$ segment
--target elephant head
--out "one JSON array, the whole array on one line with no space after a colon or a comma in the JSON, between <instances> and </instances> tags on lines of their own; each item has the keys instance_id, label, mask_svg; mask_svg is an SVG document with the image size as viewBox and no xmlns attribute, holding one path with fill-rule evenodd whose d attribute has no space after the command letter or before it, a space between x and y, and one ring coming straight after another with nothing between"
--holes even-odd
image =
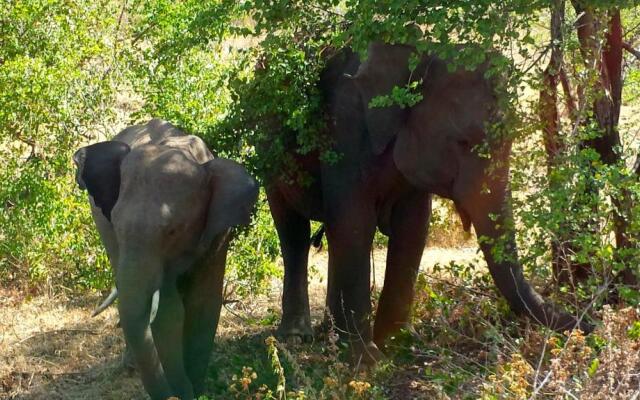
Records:
<instances>
[{"instance_id":1,"label":"elephant head","mask_svg":"<svg viewBox=\"0 0 640 400\"><path fill-rule=\"evenodd\" d=\"M127 144L115 141L108 141L84 147L76 152L74 159L78 167L77 181L81 188L87 189L94 203L111 222L117 239L118 261L115 266L116 284L118 290L120 319L127 344L137 363L145 388L153 399L162 399L172 396L178 396L185 399L193 397L193 389L184 371L190 367L183 365L182 343L184 311L177 285L178 279L197 264L210 261L204 260L227 243L227 233L231 227L249 223L251 210L257 198L257 184L240 165L232 161L218 158L202 163L190 151L179 148L154 144L145 144L131 148ZM168 338L151 327L150 318L152 299L159 290L160 294L159 315L166 306L175 322L175 336ZM218 314L222 299L222 290L205 294L214 298Z\"/></svg>"},{"instance_id":2,"label":"elephant head","mask_svg":"<svg viewBox=\"0 0 640 400\"><path fill-rule=\"evenodd\" d=\"M554 308L541 297L526 280L518 260L508 186L510 141L489 133L488 127L499 118L498 100L493 82L484 76L489 64L485 63L472 70L461 68L454 71L448 70L447 62L434 56L423 56L415 70L409 71L408 60L415 49L409 46L372 43L368 50L368 59L362 63L353 81L366 108L364 112L372 153L379 154L392 144L394 162L405 178L415 186L453 200L466 228L472 223L480 240L480 245L495 283L514 311L528 315L540 323L559 331L579 326L586 331L592 330L590 325ZM422 100L412 107L369 108L368 104L373 97L386 94L395 86L403 86L415 80L421 81ZM499 258L493 247L500 239L506 246L506 254ZM478 151L483 145L489 152Z\"/></svg>"}]
</instances>

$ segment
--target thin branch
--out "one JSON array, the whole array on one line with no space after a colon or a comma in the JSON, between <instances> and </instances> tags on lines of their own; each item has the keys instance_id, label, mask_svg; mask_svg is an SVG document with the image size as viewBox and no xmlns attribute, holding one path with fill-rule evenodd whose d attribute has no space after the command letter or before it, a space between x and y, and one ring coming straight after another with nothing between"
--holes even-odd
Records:
<instances>
[{"instance_id":1,"label":"thin branch","mask_svg":"<svg viewBox=\"0 0 640 400\"><path fill-rule=\"evenodd\" d=\"M138 33L132 38L131 43L132 46L142 39L143 39L146 34L153 29L158 25L157 22L154 22L148 26L144 29Z\"/></svg>"},{"instance_id":2,"label":"thin branch","mask_svg":"<svg viewBox=\"0 0 640 400\"><path fill-rule=\"evenodd\" d=\"M640 60L640 50L636 50L629 42L623 42L622 45L623 49L624 49L633 55L639 60Z\"/></svg>"},{"instance_id":3,"label":"thin branch","mask_svg":"<svg viewBox=\"0 0 640 400\"><path fill-rule=\"evenodd\" d=\"M116 27L114 33L114 39L112 59L111 65L105 69L102 77L103 81L111 72L115 65L117 61L118 55L118 46L120 42L120 32L127 5L127 0L124 0L122 6L117 22Z\"/></svg>"},{"instance_id":4,"label":"thin branch","mask_svg":"<svg viewBox=\"0 0 640 400\"><path fill-rule=\"evenodd\" d=\"M68 376L81 376L86 374L86 372L74 372L76 371L68 372L53 372L47 371L29 372L15 371L11 371L10 374L12 376L31 376L35 375L47 377ZM55 366L60 367L58 364L54 364ZM29 384L27 387L31 386Z\"/></svg>"},{"instance_id":5,"label":"thin branch","mask_svg":"<svg viewBox=\"0 0 640 400\"><path fill-rule=\"evenodd\" d=\"M551 42L545 46L540 51L540 53L537 58L533 61L529 67L525 68L521 73L526 74L532 69L539 64L539 63L546 55L552 48L552 44Z\"/></svg>"},{"instance_id":6,"label":"thin branch","mask_svg":"<svg viewBox=\"0 0 640 400\"><path fill-rule=\"evenodd\" d=\"M626 31L624 34L624 38L626 38L631 34L635 32L639 27L640 29L640 22L636 24L636 25L629 29L626 29Z\"/></svg>"},{"instance_id":7,"label":"thin branch","mask_svg":"<svg viewBox=\"0 0 640 400\"><path fill-rule=\"evenodd\" d=\"M560 79L564 94L565 102L567 108L569 112L571 118L577 115L577 108L575 99L572 92L570 82L566 70L563 65L559 72Z\"/></svg>"},{"instance_id":8,"label":"thin branch","mask_svg":"<svg viewBox=\"0 0 640 400\"><path fill-rule=\"evenodd\" d=\"M344 21L345 17L343 14L342 14L329 9L319 7L314 5L308 4L307 6L311 8L315 9L322 12L342 18Z\"/></svg>"}]
</instances>

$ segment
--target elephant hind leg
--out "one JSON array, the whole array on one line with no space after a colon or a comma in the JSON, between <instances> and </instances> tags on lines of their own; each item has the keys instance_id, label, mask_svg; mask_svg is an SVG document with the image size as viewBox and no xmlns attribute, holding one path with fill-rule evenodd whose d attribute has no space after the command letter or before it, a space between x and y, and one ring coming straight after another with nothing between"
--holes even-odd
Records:
<instances>
[{"instance_id":1,"label":"elephant hind leg","mask_svg":"<svg viewBox=\"0 0 640 400\"><path fill-rule=\"evenodd\" d=\"M311 324L308 291L308 257L310 245L310 221L288 206L282 195L276 190L269 190L267 194L271 213L278 233L285 271L282 301L282 319L277 334L288 339L298 339L307 340L311 339L313 334Z\"/></svg>"},{"instance_id":2,"label":"elephant hind leg","mask_svg":"<svg viewBox=\"0 0 640 400\"><path fill-rule=\"evenodd\" d=\"M374 326L374 342L381 347L385 339L407 326L414 295L414 286L422 255L426 241L431 210L431 196L424 193L416 193L399 201L394 207L391 218L391 234L389 240L386 271L384 285L380 298Z\"/></svg>"}]
</instances>

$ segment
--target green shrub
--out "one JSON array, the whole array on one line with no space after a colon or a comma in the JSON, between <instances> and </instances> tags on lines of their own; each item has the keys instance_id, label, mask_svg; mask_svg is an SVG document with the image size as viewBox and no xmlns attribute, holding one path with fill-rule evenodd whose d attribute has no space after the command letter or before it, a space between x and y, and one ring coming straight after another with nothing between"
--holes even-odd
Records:
<instances>
[{"instance_id":1,"label":"green shrub","mask_svg":"<svg viewBox=\"0 0 640 400\"><path fill-rule=\"evenodd\" d=\"M241 298L250 295L263 293L269 288L273 278L282 278L282 269L277 266L275 261L280 254L279 241L264 194L260 198L250 227L238 232L230 248L227 260L227 271L225 276L227 288L227 296L233 294Z\"/></svg>"},{"instance_id":2,"label":"green shrub","mask_svg":"<svg viewBox=\"0 0 640 400\"><path fill-rule=\"evenodd\" d=\"M48 170L46 162L41 160L31 160L25 166L5 170L0 179L9 183L1 187L0 198L5 199L4 206L0 211L0 283L32 288L39 291L59 292L65 290L103 289L110 286L111 269L93 224L86 196L78 190L72 173L52 177L54 172ZM17 173L10 178L6 175Z\"/></svg>"},{"instance_id":3,"label":"green shrub","mask_svg":"<svg viewBox=\"0 0 640 400\"><path fill-rule=\"evenodd\" d=\"M105 258L98 246L97 237L92 228L86 201L75 188L71 159L72 152L79 144L95 138L113 123L117 64L114 54L117 38L113 28L117 25L116 4L110 1L13 0L0 9L0 135L1 180L0 195L0 277L2 284L12 283L37 289L47 288L56 291L61 289L102 288L107 284L109 274Z\"/></svg>"}]
</instances>

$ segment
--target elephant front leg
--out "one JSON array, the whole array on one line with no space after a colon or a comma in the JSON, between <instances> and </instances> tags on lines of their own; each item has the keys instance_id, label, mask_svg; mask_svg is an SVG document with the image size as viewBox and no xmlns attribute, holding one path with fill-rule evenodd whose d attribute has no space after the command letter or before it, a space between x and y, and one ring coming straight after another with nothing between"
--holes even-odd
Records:
<instances>
[{"instance_id":1,"label":"elephant front leg","mask_svg":"<svg viewBox=\"0 0 640 400\"><path fill-rule=\"evenodd\" d=\"M387 262L384 285L379 301L374 328L374 341L379 346L383 346L384 340L409 324L409 316L414 296L414 288L418 270L426 241L431 210L431 196L424 193L414 193L395 204L391 219L391 232L388 245Z\"/></svg>"},{"instance_id":2,"label":"elephant front leg","mask_svg":"<svg viewBox=\"0 0 640 400\"><path fill-rule=\"evenodd\" d=\"M185 361L187 372L193 385L195 396L202 396L205 391L205 380L223 301L223 285L227 252L230 235L225 235L221 239L214 241L213 247L216 252L190 272L182 287L185 309L184 339L185 353Z\"/></svg>"},{"instance_id":3,"label":"elephant front leg","mask_svg":"<svg viewBox=\"0 0 640 400\"><path fill-rule=\"evenodd\" d=\"M372 208L363 203L352 202L353 207L341 209L335 209L331 219L326 224L326 229L329 246L329 263L327 305L328 311L337 331L341 338L349 341L357 362L361 361L367 363L378 360L382 355L372 341L370 318L371 311L370 290L370 253L375 231L375 214Z\"/></svg>"},{"instance_id":4,"label":"elephant front leg","mask_svg":"<svg viewBox=\"0 0 640 400\"><path fill-rule=\"evenodd\" d=\"M181 297L178 292L175 280L170 278L161 288L157 314L152 326L152 330L158 353L168 382L176 396L182 399L193 399L193 389L190 381L186 373L183 357L183 331L184 309Z\"/></svg>"},{"instance_id":5,"label":"elephant front leg","mask_svg":"<svg viewBox=\"0 0 640 400\"><path fill-rule=\"evenodd\" d=\"M309 220L300 215L286 204L286 200L275 190L269 190L268 195L269 204L279 237L284 264L284 285L282 299L282 319L277 331L277 335L288 340L310 340L313 334L311 324L308 291L308 256L310 244L310 224Z\"/></svg>"}]
</instances>

